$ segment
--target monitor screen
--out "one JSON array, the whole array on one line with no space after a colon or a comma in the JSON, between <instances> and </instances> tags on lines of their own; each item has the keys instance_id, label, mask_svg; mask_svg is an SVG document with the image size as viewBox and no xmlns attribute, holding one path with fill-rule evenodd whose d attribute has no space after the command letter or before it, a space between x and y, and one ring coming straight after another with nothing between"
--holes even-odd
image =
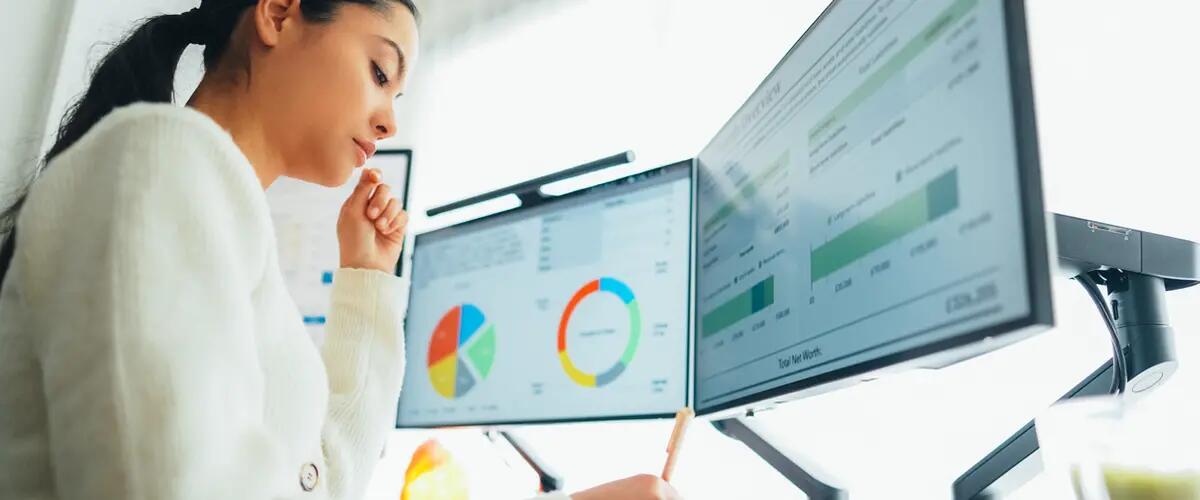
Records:
<instances>
[{"instance_id":1,"label":"monitor screen","mask_svg":"<svg viewBox=\"0 0 1200 500\"><path fill-rule=\"evenodd\" d=\"M277 180L266 192L276 232L279 264L289 290L300 311L310 334L317 343L322 342L329 308L333 275L339 264L339 254L336 227L340 208L357 184L361 171L357 169L344 186L331 188L284 177ZM406 202L412 155L410 150L380 150L368 162L369 167L381 170L384 183L390 186L392 196L402 203Z\"/></svg>"},{"instance_id":2,"label":"monitor screen","mask_svg":"<svg viewBox=\"0 0 1200 500\"><path fill-rule=\"evenodd\" d=\"M414 243L412 285L406 323L406 372L397 415L397 427L422 427L571 421L669 416L687 403L691 290L692 163L688 161L507 212L417 236Z\"/></svg>"},{"instance_id":3,"label":"monitor screen","mask_svg":"<svg viewBox=\"0 0 1200 500\"><path fill-rule=\"evenodd\" d=\"M1010 342L1051 322L1046 247L1023 20L1011 2L996 0L842 0L833 2L698 157L697 312L695 402L700 413L767 404L906 365L953 362L994 344L978 342L1007 332L1001 339Z\"/></svg>"}]
</instances>

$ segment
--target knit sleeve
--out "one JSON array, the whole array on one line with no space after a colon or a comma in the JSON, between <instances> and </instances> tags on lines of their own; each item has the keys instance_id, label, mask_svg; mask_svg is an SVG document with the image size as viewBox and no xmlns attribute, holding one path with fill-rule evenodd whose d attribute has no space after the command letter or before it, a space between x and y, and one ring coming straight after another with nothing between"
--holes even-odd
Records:
<instances>
[{"instance_id":1,"label":"knit sleeve","mask_svg":"<svg viewBox=\"0 0 1200 500\"><path fill-rule=\"evenodd\" d=\"M332 306L322 353L329 377L330 391L328 416L323 435L323 446L329 474L330 497L335 498L356 499L362 497L375 465L380 458L389 431L393 429L404 365L403 337L400 311L405 303L406 281L381 271L343 268L335 272L332 296Z\"/></svg>"},{"instance_id":2,"label":"knit sleeve","mask_svg":"<svg viewBox=\"0 0 1200 500\"><path fill-rule=\"evenodd\" d=\"M267 246L264 236L265 202L254 199L253 173L232 172L209 143L180 139L179 124L150 119L139 124L110 124L88 138L93 145L69 152L76 160L50 166L47 175L55 175L55 168L75 169L50 188L32 190L27 208L40 218L20 220L22 283L36 330L33 347L40 361L55 491L60 499L154 499L265 498L288 487L296 475L283 475L282 449L264 426L264 380L254 329L253 293L264 272Z\"/></svg>"}]
</instances>

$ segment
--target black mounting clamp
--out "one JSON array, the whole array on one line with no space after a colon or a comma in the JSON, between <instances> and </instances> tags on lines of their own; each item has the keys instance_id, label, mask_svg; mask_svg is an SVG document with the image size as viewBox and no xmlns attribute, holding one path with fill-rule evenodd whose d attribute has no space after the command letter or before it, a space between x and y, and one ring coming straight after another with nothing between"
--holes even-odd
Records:
<instances>
[{"instance_id":1,"label":"black mounting clamp","mask_svg":"<svg viewBox=\"0 0 1200 500\"><path fill-rule=\"evenodd\" d=\"M1059 269L1064 277L1075 278L1096 276L1106 288L1111 304L1111 320L1115 323L1124 373L1114 374L1114 360L1107 361L1058 400L1111 394L1109 382L1115 375L1129 381L1123 397L1135 398L1163 384L1175 371L1178 365L1165 297L1166 292L1194 286L1200 282L1200 243L1058 214L1054 214ZM953 484L954 499L989 499L1011 492L1031 479L1042 470L1035 426L1031 421L960 476Z\"/></svg>"}]
</instances>

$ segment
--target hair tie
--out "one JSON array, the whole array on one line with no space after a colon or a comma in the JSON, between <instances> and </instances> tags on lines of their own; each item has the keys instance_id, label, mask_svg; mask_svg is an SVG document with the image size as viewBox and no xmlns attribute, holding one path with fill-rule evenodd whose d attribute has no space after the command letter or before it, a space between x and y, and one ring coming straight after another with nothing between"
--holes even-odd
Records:
<instances>
[{"instance_id":1,"label":"hair tie","mask_svg":"<svg viewBox=\"0 0 1200 500\"><path fill-rule=\"evenodd\" d=\"M203 5L178 15L178 24L177 29L181 30L180 36L189 43L200 45L207 45L210 40L212 29L203 7Z\"/></svg>"}]
</instances>

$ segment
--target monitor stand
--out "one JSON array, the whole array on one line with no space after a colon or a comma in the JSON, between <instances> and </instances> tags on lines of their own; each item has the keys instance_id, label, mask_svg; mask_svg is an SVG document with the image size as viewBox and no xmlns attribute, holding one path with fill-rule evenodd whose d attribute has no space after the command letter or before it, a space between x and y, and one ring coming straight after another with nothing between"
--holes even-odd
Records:
<instances>
[{"instance_id":1,"label":"monitor stand","mask_svg":"<svg viewBox=\"0 0 1200 500\"><path fill-rule=\"evenodd\" d=\"M1129 397L1144 393L1161 385L1177 368L1171 325L1168 320L1165 292L1200 284L1200 245L1193 242L1052 213L1058 247L1058 266L1062 275L1073 279L1086 275L1099 277L1107 289L1124 360ZM1042 470L1034 424L1030 422L955 481L953 488L955 499L988 499L1016 489ZM742 442L813 500L847 499L847 491L836 485L836 478L821 469L810 459L779 446L751 422L752 412L746 416L714 421L713 425L724 434ZM1114 365L1111 359L1095 370L1059 400L1109 394Z\"/></svg>"},{"instance_id":2,"label":"monitor stand","mask_svg":"<svg viewBox=\"0 0 1200 500\"><path fill-rule=\"evenodd\" d=\"M483 433L490 440L494 442L500 439L505 440L534 471L539 477L539 492L548 493L561 490L565 484L562 476L554 472L550 466L534 452L531 446L523 439L510 430L484 429Z\"/></svg>"},{"instance_id":3,"label":"monitor stand","mask_svg":"<svg viewBox=\"0 0 1200 500\"><path fill-rule=\"evenodd\" d=\"M775 444L766 433L756 428L756 424L750 421L753 414L749 412L747 416L711 421L714 427L727 436L742 442L804 493L811 500L844 500L848 498L848 491L834 485L835 478L807 457L801 456Z\"/></svg>"}]
</instances>

